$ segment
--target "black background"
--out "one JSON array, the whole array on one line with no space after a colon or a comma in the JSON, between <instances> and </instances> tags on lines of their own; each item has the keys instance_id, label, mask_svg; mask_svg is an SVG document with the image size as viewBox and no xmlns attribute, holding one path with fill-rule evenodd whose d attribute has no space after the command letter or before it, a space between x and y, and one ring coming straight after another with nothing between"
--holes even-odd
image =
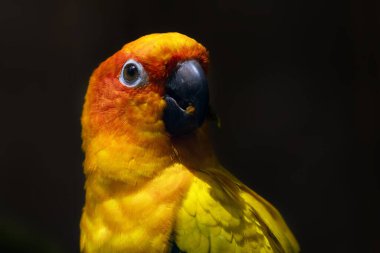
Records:
<instances>
[{"instance_id":1,"label":"black background","mask_svg":"<svg viewBox=\"0 0 380 253\"><path fill-rule=\"evenodd\" d=\"M178 31L196 39L207 47L211 53L210 85L213 106L221 118L222 128L213 130L213 138L222 163L243 181L278 207L297 237L304 252L380 252L380 218L379 139L380 1L345 1L260 0L168 1L114 1L84 0L50 1L2 0L0 6L0 82L0 252L78 252L79 222L84 197L80 132L80 114L88 79L92 71L99 63L122 47L125 43L152 32Z\"/></svg>"}]
</instances>

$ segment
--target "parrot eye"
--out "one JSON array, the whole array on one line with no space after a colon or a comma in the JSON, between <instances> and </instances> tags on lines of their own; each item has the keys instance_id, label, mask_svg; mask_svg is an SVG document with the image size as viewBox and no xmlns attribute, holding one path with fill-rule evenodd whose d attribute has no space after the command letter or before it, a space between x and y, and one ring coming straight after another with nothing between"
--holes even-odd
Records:
<instances>
[{"instance_id":1,"label":"parrot eye","mask_svg":"<svg viewBox=\"0 0 380 253\"><path fill-rule=\"evenodd\" d=\"M137 87L143 85L147 80L147 75L142 65L134 60L133 61L132 59L127 61L124 65L122 69L119 77L119 81L123 84L128 87Z\"/></svg>"}]
</instances>

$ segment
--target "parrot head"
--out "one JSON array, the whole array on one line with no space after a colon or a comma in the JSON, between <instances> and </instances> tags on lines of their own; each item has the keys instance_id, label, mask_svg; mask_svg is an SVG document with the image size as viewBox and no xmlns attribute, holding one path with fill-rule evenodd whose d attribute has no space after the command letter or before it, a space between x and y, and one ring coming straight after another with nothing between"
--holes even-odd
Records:
<instances>
[{"instance_id":1,"label":"parrot head","mask_svg":"<svg viewBox=\"0 0 380 253\"><path fill-rule=\"evenodd\" d=\"M178 33L164 33L147 35L127 44L120 50L99 65L90 78L82 114L82 130L83 148L86 154L85 163L85 171L92 171L99 167L109 175L114 171L124 173L126 169L138 165L140 174L151 174L152 168L139 168L145 166L157 167L160 159L172 156L174 139L183 138L197 132L208 114L209 102L209 94L206 76L208 64L208 52L201 44L186 36Z\"/></svg>"},{"instance_id":2,"label":"parrot head","mask_svg":"<svg viewBox=\"0 0 380 253\"><path fill-rule=\"evenodd\" d=\"M84 130L88 129L101 131L103 129L121 134L126 133L130 135L137 131L155 132L156 134L163 133L173 136L177 136L190 133L202 125L208 111L209 98L207 81L205 73L208 65L208 54L205 48L194 40L184 35L177 33L167 33L163 34L153 34L145 36L126 45L119 51L102 63L94 72L90 80L82 121Z\"/></svg>"}]
</instances>

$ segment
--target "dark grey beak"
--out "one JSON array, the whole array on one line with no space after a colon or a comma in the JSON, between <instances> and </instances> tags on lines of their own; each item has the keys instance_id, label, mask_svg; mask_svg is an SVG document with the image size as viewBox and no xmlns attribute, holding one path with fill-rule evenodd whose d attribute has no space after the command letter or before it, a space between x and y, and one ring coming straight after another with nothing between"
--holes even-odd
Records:
<instances>
[{"instance_id":1,"label":"dark grey beak","mask_svg":"<svg viewBox=\"0 0 380 253\"><path fill-rule=\"evenodd\" d=\"M173 73L169 78L166 84L166 93L164 97L167 104L164 112L163 119L165 123L166 129L171 135L176 136L189 133L201 126L208 112L209 98L208 84L205 73L199 63L195 60L190 60L179 63Z\"/></svg>"}]
</instances>

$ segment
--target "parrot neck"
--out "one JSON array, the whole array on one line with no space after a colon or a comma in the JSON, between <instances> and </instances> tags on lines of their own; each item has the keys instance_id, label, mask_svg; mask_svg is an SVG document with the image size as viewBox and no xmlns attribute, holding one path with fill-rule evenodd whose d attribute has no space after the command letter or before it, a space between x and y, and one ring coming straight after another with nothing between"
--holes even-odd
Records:
<instances>
[{"instance_id":1,"label":"parrot neck","mask_svg":"<svg viewBox=\"0 0 380 253\"><path fill-rule=\"evenodd\" d=\"M205 123L203 126L193 133L185 136L172 138L166 134L147 132L139 133L141 134L115 136L108 133L103 134L99 133L94 137L86 141L86 145L83 146L85 153L84 170L86 175L97 174L103 177L126 183L130 185L138 185L154 178L165 169L176 163L182 164L187 168L191 170L197 170L206 168L214 165L218 163L211 144L208 137L208 127Z\"/></svg>"},{"instance_id":2,"label":"parrot neck","mask_svg":"<svg viewBox=\"0 0 380 253\"><path fill-rule=\"evenodd\" d=\"M161 171L172 163L172 150L169 137L165 135L145 132L138 135L117 135L106 133L99 133L89 141L86 142L86 146L83 147L85 152L84 171L86 175L95 174L99 176L132 185L137 185L153 178Z\"/></svg>"}]
</instances>

